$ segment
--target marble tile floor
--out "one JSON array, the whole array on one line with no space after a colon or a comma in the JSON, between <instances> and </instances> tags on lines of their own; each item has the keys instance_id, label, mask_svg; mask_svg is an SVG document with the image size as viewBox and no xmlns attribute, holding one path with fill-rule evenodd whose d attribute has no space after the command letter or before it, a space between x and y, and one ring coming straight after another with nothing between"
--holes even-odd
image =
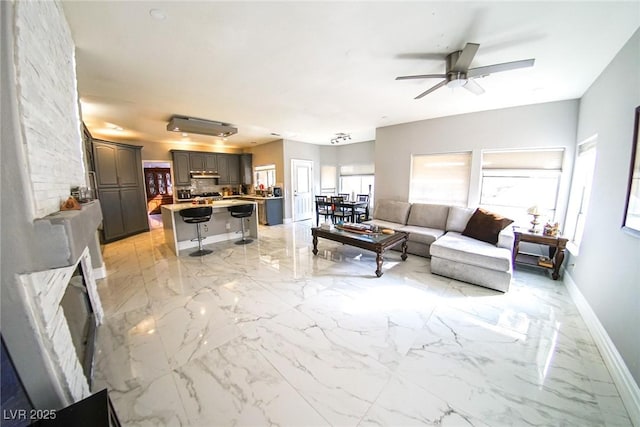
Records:
<instances>
[{"instance_id":1,"label":"marble tile floor","mask_svg":"<svg viewBox=\"0 0 640 427\"><path fill-rule=\"evenodd\" d=\"M98 285L107 317L100 329L93 390L107 387L123 425L130 426L512 426L631 426L618 392L583 321L561 281L551 281L543 270L516 271L510 291L505 294L430 274L429 260L411 255L403 263L397 251L386 255L381 279L375 277L375 255L320 238L318 256L313 256L309 222L260 228L260 239L245 247L226 242L208 245L215 253L201 258L173 255L164 244L164 237L156 218L151 231L106 245L103 252L108 274Z\"/></svg>"}]
</instances>

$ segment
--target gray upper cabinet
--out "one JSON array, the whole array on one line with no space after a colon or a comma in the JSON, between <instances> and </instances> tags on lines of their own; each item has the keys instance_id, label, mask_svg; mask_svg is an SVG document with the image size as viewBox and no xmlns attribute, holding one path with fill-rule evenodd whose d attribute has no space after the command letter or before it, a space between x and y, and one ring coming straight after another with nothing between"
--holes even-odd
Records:
<instances>
[{"instance_id":1,"label":"gray upper cabinet","mask_svg":"<svg viewBox=\"0 0 640 427\"><path fill-rule=\"evenodd\" d=\"M253 180L252 155L251 153L245 153L240 155L240 177L241 183L247 185L251 185Z\"/></svg>"},{"instance_id":2,"label":"gray upper cabinet","mask_svg":"<svg viewBox=\"0 0 640 427\"><path fill-rule=\"evenodd\" d=\"M215 154L205 154L205 159L204 157L205 165L205 170L208 171L216 172L218 171L217 160L217 155Z\"/></svg>"},{"instance_id":3,"label":"gray upper cabinet","mask_svg":"<svg viewBox=\"0 0 640 427\"><path fill-rule=\"evenodd\" d=\"M204 171L205 169L205 154L203 153L191 152L189 153L190 163L190 170L193 171Z\"/></svg>"},{"instance_id":4,"label":"gray upper cabinet","mask_svg":"<svg viewBox=\"0 0 640 427\"><path fill-rule=\"evenodd\" d=\"M241 183L240 178L240 159L239 155L232 154L227 156L228 176L228 184L237 185Z\"/></svg>"},{"instance_id":5,"label":"gray upper cabinet","mask_svg":"<svg viewBox=\"0 0 640 427\"><path fill-rule=\"evenodd\" d=\"M183 152L175 151L173 152L174 184L176 186L187 186L191 184L190 171L190 158L188 152Z\"/></svg>"},{"instance_id":6,"label":"gray upper cabinet","mask_svg":"<svg viewBox=\"0 0 640 427\"><path fill-rule=\"evenodd\" d=\"M220 175L218 182L221 185L235 185L240 184L240 156L236 154L218 154L218 171Z\"/></svg>"},{"instance_id":7,"label":"gray upper cabinet","mask_svg":"<svg viewBox=\"0 0 640 427\"><path fill-rule=\"evenodd\" d=\"M228 159L229 155L225 154L218 154L217 158L218 168L218 173L220 174L220 178L218 180L218 185L225 185L230 184L229 179L229 174Z\"/></svg>"},{"instance_id":8,"label":"gray upper cabinet","mask_svg":"<svg viewBox=\"0 0 640 427\"><path fill-rule=\"evenodd\" d=\"M118 146L116 149L117 157L117 167L119 182L119 186L138 186L140 183L142 173L141 168L141 162L140 149L127 147Z\"/></svg>"},{"instance_id":9,"label":"gray upper cabinet","mask_svg":"<svg viewBox=\"0 0 640 427\"><path fill-rule=\"evenodd\" d=\"M217 172L220 176L217 182L218 185L236 185L242 183L241 159L240 155L236 154L215 153L172 150L173 162L174 186L190 186L191 182L190 171L198 171ZM249 178L249 184L252 179Z\"/></svg>"},{"instance_id":10,"label":"gray upper cabinet","mask_svg":"<svg viewBox=\"0 0 640 427\"><path fill-rule=\"evenodd\" d=\"M101 142L94 140L94 160L96 169L97 181L98 187L117 186L137 186L140 184L141 172L141 164L139 148L128 146L114 144L107 142Z\"/></svg>"},{"instance_id":11,"label":"gray upper cabinet","mask_svg":"<svg viewBox=\"0 0 640 427\"><path fill-rule=\"evenodd\" d=\"M118 185L117 159L116 148L112 145L100 143L93 141L94 159L96 171L97 187L105 187L110 186L117 187Z\"/></svg>"}]
</instances>

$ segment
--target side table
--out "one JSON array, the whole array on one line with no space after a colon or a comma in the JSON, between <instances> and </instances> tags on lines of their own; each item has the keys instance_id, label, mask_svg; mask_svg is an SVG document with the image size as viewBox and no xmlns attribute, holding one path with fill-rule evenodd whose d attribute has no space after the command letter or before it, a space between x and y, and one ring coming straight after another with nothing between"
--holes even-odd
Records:
<instances>
[{"instance_id":1,"label":"side table","mask_svg":"<svg viewBox=\"0 0 640 427\"><path fill-rule=\"evenodd\" d=\"M564 253L568 239L561 236L550 236L539 233L532 233L523 229L518 227L514 227L514 233L515 239L512 257L513 264L518 263L551 269L553 281L559 279L559 271L564 259ZM543 266L539 264L539 257L536 255L528 254L519 252L519 246L520 242L526 242L540 244L548 246L549 252L549 257L552 261L552 266Z\"/></svg>"}]
</instances>

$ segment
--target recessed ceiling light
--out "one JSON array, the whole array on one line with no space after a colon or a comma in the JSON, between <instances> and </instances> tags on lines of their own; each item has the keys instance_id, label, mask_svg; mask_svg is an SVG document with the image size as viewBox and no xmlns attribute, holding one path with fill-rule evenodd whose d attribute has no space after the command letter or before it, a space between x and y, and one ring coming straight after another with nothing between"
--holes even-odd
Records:
<instances>
[{"instance_id":1,"label":"recessed ceiling light","mask_svg":"<svg viewBox=\"0 0 640 427\"><path fill-rule=\"evenodd\" d=\"M163 20L165 20L167 16L166 16L165 12L159 9L152 9L149 11L149 15L153 18L160 21Z\"/></svg>"}]
</instances>

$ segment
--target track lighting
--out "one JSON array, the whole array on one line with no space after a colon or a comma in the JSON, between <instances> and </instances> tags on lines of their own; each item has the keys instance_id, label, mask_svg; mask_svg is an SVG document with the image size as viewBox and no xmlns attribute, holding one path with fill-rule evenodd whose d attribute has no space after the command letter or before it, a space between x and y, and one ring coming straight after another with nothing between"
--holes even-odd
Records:
<instances>
[{"instance_id":1,"label":"track lighting","mask_svg":"<svg viewBox=\"0 0 640 427\"><path fill-rule=\"evenodd\" d=\"M331 144L335 144L351 140L351 136L348 134L340 132L341 133L336 133L335 138L334 136L331 140Z\"/></svg>"}]
</instances>

